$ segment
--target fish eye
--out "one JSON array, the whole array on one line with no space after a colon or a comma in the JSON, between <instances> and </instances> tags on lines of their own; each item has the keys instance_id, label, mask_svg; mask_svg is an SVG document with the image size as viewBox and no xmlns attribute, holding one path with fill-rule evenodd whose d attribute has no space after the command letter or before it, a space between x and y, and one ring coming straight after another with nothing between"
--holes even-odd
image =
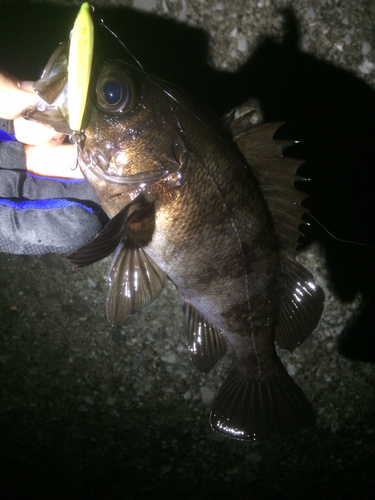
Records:
<instances>
[{"instance_id":1,"label":"fish eye","mask_svg":"<svg viewBox=\"0 0 375 500\"><path fill-rule=\"evenodd\" d=\"M101 90L102 97L105 102L109 105L117 105L120 101L121 100L123 95L122 90L120 86L117 82L113 81L107 81L102 85Z\"/></svg>"},{"instance_id":2,"label":"fish eye","mask_svg":"<svg viewBox=\"0 0 375 500\"><path fill-rule=\"evenodd\" d=\"M96 85L96 99L98 107L103 111L107 113L125 113L131 111L135 106L137 99L137 87L134 78L128 73L124 71L117 71L108 69L99 75Z\"/></svg>"}]
</instances>

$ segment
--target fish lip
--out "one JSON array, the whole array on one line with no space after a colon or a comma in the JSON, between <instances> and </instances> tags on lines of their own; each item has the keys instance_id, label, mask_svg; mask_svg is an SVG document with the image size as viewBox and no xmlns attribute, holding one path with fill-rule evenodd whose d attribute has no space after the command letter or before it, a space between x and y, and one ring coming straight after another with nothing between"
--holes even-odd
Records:
<instances>
[{"instance_id":1,"label":"fish lip","mask_svg":"<svg viewBox=\"0 0 375 500\"><path fill-rule=\"evenodd\" d=\"M152 182L155 182L170 175L175 171L172 170L157 170L150 172L143 172L130 176L121 176L109 175L103 172L100 167L93 165L87 166L93 174L102 180L113 183L130 185L141 184Z\"/></svg>"},{"instance_id":2,"label":"fish lip","mask_svg":"<svg viewBox=\"0 0 375 500\"><path fill-rule=\"evenodd\" d=\"M104 169L108 169L109 165L109 161L102 154L101 158L97 155L91 153L79 145L79 149L78 160L83 174L87 168L96 177L106 182L124 185L136 185L155 182L172 174L177 171L180 165L176 161L176 165L171 168L162 168L150 171L146 171L131 175L119 175L109 174L104 171ZM161 167L162 163L158 163Z\"/></svg>"}]
</instances>

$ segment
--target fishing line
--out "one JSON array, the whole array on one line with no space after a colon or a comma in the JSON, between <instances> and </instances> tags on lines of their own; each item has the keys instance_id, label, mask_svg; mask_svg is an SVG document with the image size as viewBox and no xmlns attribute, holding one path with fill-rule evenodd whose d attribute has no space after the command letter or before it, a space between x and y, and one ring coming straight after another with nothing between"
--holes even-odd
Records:
<instances>
[{"instance_id":1,"label":"fishing line","mask_svg":"<svg viewBox=\"0 0 375 500\"><path fill-rule=\"evenodd\" d=\"M169 92L159 85L158 82L153 79L151 75L149 75L143 67L139 60L133 55L122 40L105 24L103 19L98 19L99 25L107 29L110 34L116 38L116 39L125 50L128 54L135 62L139 67L146 78L154 85L166 95L183 108L184 110L202 123L204 123L199 116L195 114ZM209 129L218 135L219 135L213 128L206 124Z\"/></svg>"},{"instance_id":2,"label":"fishing line","mask_svg":"<svg viewBox=\"0 0 375 500\"><path fill-rule=\"evenodd\" d=\"M135 62L139 67L148 80L162 91L169 97L174 100L177 104L181 105L185 110L191 112L171 94L160 86L157 82L154 81L151 77L145 70L140 62L130 51L118 36L104 23L103 19L99 20L100 25L107 29L117 40L120 44L126 51L128 54Z\"/></svg>"},{"instance_id":3,"label":"fishing line","mask_svg":"<svg viewBox=\"0 0 375 500\"><path fill-rule=\"evenodd\" d=\"M123 41L107 26L102 18L99 18L98 21L100 26L104 27L118 42L132 59L140 69L146 78L154 85L166 95L179 105L186 111L197 119L202 122L202 120L189 109L169 92L160 86L157 81L154 80L151 75L148 74L141 63L131 52L127 47ZM309 216L318 224L334 239L340 242L356 245L363 246L369 248L375 249L375 246L369 245L369 244L342 239L335 236L320 222L311 214L311 213L307 212L305 213ZM241 120L248 117L248 113L239 119ZM218 133L210 127L209 128L216 133Z\"/></svg>"},{"instance_id":4,"label":"fishing line","mask_svg":"<svg viewBox=\"0 0 375 500\"><path fill-rule=\"evenodd\" d=\"M375 246L369 244L343 239L337 237L333 234L317 219L309 212L305 213L310 217L325 230L327 234L328 234L334 239L340 242L350 244L362 246L369 248L375 249Z\"/></svg>"},{"instance_id":5,"label":"fishing line","mask_svg":"<svg viewBox=\"0 0 375 500\"><path fill-rule=\"evenodd\" d=\"M156 85L157 85L150 77L144 69L142 65L138 59L134 56L118 36L105 24L103 19L101 17L98 21L100 26L104 27L110 34L116 38L116 39L125 50L128 54L136 63L139 67L143 73L150 81Z\"/></svg>"}]
</instances>

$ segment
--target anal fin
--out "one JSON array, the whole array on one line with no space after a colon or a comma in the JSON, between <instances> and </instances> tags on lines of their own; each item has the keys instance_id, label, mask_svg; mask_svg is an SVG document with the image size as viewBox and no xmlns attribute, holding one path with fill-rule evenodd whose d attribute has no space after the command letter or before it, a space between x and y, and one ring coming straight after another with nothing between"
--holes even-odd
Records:
<instances>
[{"instance_id":1,"label":"anal fin","mask_svg":"<svg viewBox=\"0 0 375 500\"><path fill-rule=\"evenodd\" d=\"M318 323L322 313L324 305L324 293L320 286L316 284L310 272L308 271L291 257L285 256L283 274L284 285L283 290L283 298L278 321L275 332L275 339L278 345L282 348L292 351L307 338L316 327Z\"/></svg>"},{"instance_id":2,"label":"anal fin","mask_svg":"<svg viewBox=\"0 0 375 500\"><path fill-rule=\"evenodd\" d=\"M264 380L248 378L241 373L236 365L232 368L214 400L210 417L210 423L214 430L231 438L241 440L269 439L294 433L303 428L313 425L316 419L313 408L298 385L292 380L280 363L280 369L270 377Z\"/></svg>"},{"instance_id":3,"label":"anal fin","mask_svg":"<svg viewBox=\"0 0 375 500\"><path fill-rule=\"evenodd\" d=\"M227 348L225 337L221 330L216 327L210 322L186 300L183 300L184 321L188 344L189 356L194 366L199 370L203 372L208 373L215 364L225 355Z\"/></svg>"}]
</instances>

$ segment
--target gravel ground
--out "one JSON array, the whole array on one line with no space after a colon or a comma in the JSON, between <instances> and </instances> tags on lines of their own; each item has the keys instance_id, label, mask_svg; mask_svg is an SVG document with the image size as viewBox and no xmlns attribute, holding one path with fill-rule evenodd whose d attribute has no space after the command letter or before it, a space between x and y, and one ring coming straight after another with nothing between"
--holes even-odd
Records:
<instances>
[{"instance_id":1,"label":"gravel ground","mask_svg":"<svg viewBox=\"0 0 375 500\"><path fill-rule=\"evenodd\" d=\"M74 273L61 255L30 256L0 255L0 359L1 387L0 426L0 493L2 498L90 499L227 498L229 494L238 499L372 498L375 491L374 288L374 248L335 241L311 219L299 259L309 268L326 292L326 307L318 329L292 354L280 353L289 370L314 405L318 416L317 425L292 436L267 442L246 443L228 440L210 431L208 421L209 405L234 356L230 353L208 376L197 372L188 361L177 294L170 283L150 307L113 329L105 320L106 274L108 260ZM220 114L245 101L257 106L261 119L287 121L282 134L302 140L294 153L308 160L301 172L314 180L304 189L314 196L308 202L312 214L339 238L375 245L373 204L375 141L375 33L373 25L375 5L371 0L234 1L138 0L94 2L100 17L124 40L146 69L191 91ZM0 64L21 78L36 78L58 42L67 38L78 2L30 2L0 2ZM97 50L115 57L120 48L108 41Z\"/></svg>"}]
</instances>

